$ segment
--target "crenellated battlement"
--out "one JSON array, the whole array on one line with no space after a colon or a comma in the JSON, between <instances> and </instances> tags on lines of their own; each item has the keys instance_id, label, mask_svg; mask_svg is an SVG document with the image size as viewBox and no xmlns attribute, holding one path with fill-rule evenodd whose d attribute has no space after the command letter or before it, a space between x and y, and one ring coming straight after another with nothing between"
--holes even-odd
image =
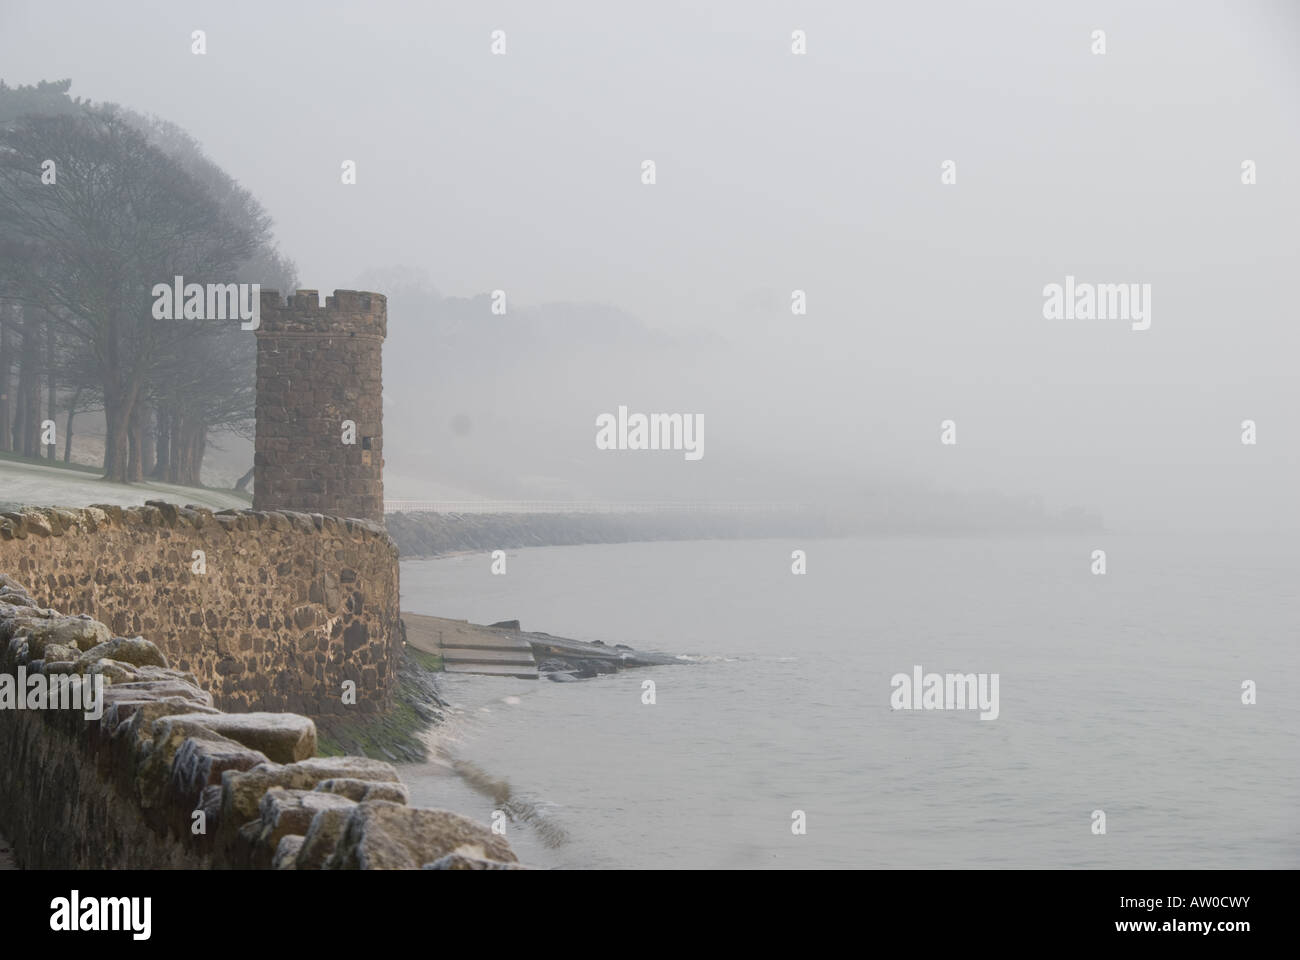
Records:
<instances>
[{"instance_id":1,"label":"crenellated battlement","mask_svg":"<svg viewBox=\"0 0 1300 960\"><path fill-rule=\"evenodd\" d=\"M257 332L259 337L281 334L293 335L386 337L386 296L377 293L351 290L337 290L322 303L317 290L300 289L285 299L278 291L261 291L261 325Z\"/></svg>"}]
</instances>

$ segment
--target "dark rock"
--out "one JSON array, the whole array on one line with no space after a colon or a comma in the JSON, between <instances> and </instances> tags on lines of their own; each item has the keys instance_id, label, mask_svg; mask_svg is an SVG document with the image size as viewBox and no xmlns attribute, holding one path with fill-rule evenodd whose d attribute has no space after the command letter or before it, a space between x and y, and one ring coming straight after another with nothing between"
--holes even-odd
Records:
<instances>
[{"instance_id":1,"label":"dark rock","mask_svg":"<svg viewBox=\"0 0 1300 960\"><path fill-rule=\"evenodd\" d=\"M504 839L484 825L448 811L417 809L385 801L360 802L351 812L333 854L325 865L326 869L415 869L453 853L498 861L515 862L517 858Z\"/></svg>"}]
</instances>

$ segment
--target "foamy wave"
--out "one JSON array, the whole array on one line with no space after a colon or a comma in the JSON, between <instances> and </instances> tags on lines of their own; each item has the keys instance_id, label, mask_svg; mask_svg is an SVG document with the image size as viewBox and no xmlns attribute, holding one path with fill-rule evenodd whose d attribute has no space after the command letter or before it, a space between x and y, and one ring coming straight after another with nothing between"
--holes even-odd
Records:
<instances>
[{"instance_id":1,"label":"foamy wave","mask_svg":"<svg viewBox=\"0 0 1300 960\"><path fill-rule=\"evenodd\" d=\"M439 752L466 784L480 793L492 798L499 809L503 810L511 821L529 825L544 845L550 848L556 848L568 842L569 837L563 826L549 815L549 811L560 809L557 804L539 801L518 793L506 779L494 777L473 762L459 758L444 749Z\"/></svg>"}]
</instances>

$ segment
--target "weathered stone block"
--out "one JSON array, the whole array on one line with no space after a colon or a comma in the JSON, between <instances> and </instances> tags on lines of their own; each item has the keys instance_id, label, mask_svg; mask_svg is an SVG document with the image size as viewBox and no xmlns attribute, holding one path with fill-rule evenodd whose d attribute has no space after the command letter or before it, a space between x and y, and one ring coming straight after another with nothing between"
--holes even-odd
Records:
<instances>
[{"instance_id":1,"label":"weathered stone block","mask_svg":"<svg viewBox=\"0 0 1300 960\"><path fill-rule=\"evenodd\" d=\"M139 666L151 665L165 668L170 667L166 657L154 643L141 637L116 637L92 647L84 652L79 661L88 666L99 659L110 659Z\"/></svg>"},{"instance_id":2,"label":"weathered stone block","mask_svg":"<svg viewBox=\"0 0 1300 960\"><path fill-rule=\"evenodd\" d=\"M505 840L480 823L447 811L412 808L386 801L375 800L360 803L352 811L334 852L325 865L325 869L417 869L453 852L493 860L515 862L517 858Z\"/></svg>"},{"instance_id":3,"label":"weathered stone block","mask_svg":"<svg viewBox=\"0 0 1300 960\"><path fill-rule=\"evenodd\" d=\"M206 787L220 784L223 772L231 770L244 771L267 761L264 755L232 741L191 737L183 742L175 754L169 781L171 795L169 805L172 815L167 819L179 835L184 836L194 810L201 808L202 795Z\"/></svg>"},{"instance_id":4,"label":"weathered stone block","mask_svg":"<svg viewBox=\"0 0 1300 960\"><path fill-rule=\"evenodd\" d=\"M297 860L298 854L305 841L305 837L294 835L286 835L280 841L272 861L272 869L279 870L291 870L297 868Z\"/></svg>"},{"instance_id":5,"label":"weathered stone block","mask_svg":"<svg viewBox=\"0 0 1300 960\"><path fill-rule=\"evenodd\" d=\"M197 722L222 735L263 753L273 762L290 764L314 756L316 749L316 725L308 718L292 714L258 712L242 714L219 713L195 719Z\"/></svg>"},{"instance_id":6,"label":"weathered stone block","mask_svg":"<svg viewBox=\"0 0 1300 960\"><path fill-rule=\"evenodd\" d=\"M367 758L349 756L345 757L317 757L286 765L270 763L256 767L244 773L232 773L223 778L222 819L236 821L241 824L256 817L262 795L274 787L312 791L321 782L336 779L382 782L400 784L396 769L388 763Z\"/></svg>"},{"instance_id":7,"label":"weathered stone block","mask_svg":"<svg viewBox=\"0 0 1300 960\"><path fill-rule=\"evenodd\" d=\"M400 782L377 782L346 778L333 778L319 783L314 787L316 791L334 793L347 797L356 803L368 800L384 800L407 805L409 798L409 791L406 785Z\"/></svg>"},{"instance_id":8,"label":"weathered stone block","mask_svg":"<svg viewBox=\"0 0 1300 960\"><path fill-rule=\"evenodd\" d=\"M34 657L43 657L46 644L75 648L79 655L109 641L110 634L106 626L86 616L63 616L49 619L32 619L18 631L27 637Z\"/></svg>"},{"instance_id":9,"label":"weathered stone block","mask_svg":"<svg viewBox=\"0 0 1300 960\"><path fill-rule=\"evenodd\" d=\"M253 842L250 857L252 866L269 866L283 837L290 835L306 836L315 818L323 812L336 811L344 820L355 803L342 796L274 787L264 795L259 806L259 818L244 835Z\"/></svg>"}]
</instances>

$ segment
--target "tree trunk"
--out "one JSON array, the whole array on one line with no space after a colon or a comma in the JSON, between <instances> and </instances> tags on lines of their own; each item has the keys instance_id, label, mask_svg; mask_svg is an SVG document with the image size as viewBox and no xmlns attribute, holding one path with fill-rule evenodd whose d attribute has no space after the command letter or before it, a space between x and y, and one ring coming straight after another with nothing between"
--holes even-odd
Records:
<instances>
[{"instance_id":1,"label":"tree trunk","mask_svg":"<svg viewBox=\"0 0 1300 960\"><path fill-rule=\"evenodd\" d=\"M103 468L105 480L116 482L125 482L125 475L127 455L126 425L120 401L106 392L105 401L105 447Z\"/></svg>"},{"instance_id":2,"label":"tree trunk","mask_svg":"<svg viewBox=\"0 0 1300 960\"><path fill-rule=\"evenodd\" d=\"M171 435L169 443L171 453L168 466L167 479L169 483L180 483L180 467L183 449L181 440L182 434L182 416L174 410L169 418Z\"/></svg>"},{"instance_id":3,"label":"tree trunk","mask_svg":"<svg viewBox=\"0 0 1300 960\"><path fill-rule=\"evenodd\" d=\"M187 421L184 427L182 437L182 458L179 482L186 485L197 485L198 464L201 429L194 421Z\"/></svg>"},{"instance_id":4,"label":"tree trunk","mask_svg":"<svg viewBox=\"0 0 1300 960\"><path fill-rule=\"evenodd\" d=\"M73 423L77 405L82 394L83 388L78 386L69 404L66 421L64 440L64 455L63 459L65 463L70 463L70 457L72 448L73 428Z\"/></svg>"},{"instance_id":5,"label":"tree trunk","mask_svg":"<svg viewBox=\"0 0 1300 960\"><path fill-rule=\"evenodd\" d=\"M141 455L141 468L142 478L151 477L155 466L155 435L152 423L152 408L146 406L141 409L139 414L140 424L139 440Z\"/></svg>"},{"instance_id":6,"label":"tree trunk","mask_svg":"<svg viewBox=\"0 0 1300 960\"><path fill-rule=\"evenodd\" d=\"M137 482L142 479L141 442L141 428L139 414L139 404L133 407L129 422L127 435L128 443L128 459L126 475L129 482Z\"/></svg>"},{"instance_id":7,"label":"tree trunk","mask_svg":"<svg viewBox=\"0 0 1300 960\"><path fill-rule=\"evenodd\" d=\"M40 431L40 386L39 373L40 357L37 321L32 310L23 309L22 336L23 342L20 358L17 411L14 428L15 437L14 442L15 451L25 457L36 458L39 453Z\"/></svg>"},{"instance_id":8,"label":"tree trunk","mask_svg":"<svg viewBox=\"0 0 1300 960\"><path fill-rule=\"evenodd\" d=\"M41 453L41 390L42 358L40 330L43 325L39 320L35 311L24 311L28 318L26 325L25 344L30 337L30 362L31 372L28 381L29 394L25 401L27 420L25 439L26 455L34 459L39 458Z\"/></svg>"},{"instance_id":9,"label":"tree trunk","mask_svg":"<svg viewBox=\"0 0 1300 960\"><path fill-rule=\"evenodd\" d=\"M57 404L57 395L55 371L55 338L52 318L47 315L44 325L46 379L47 393L47 416L49 420L57 422L56 410ZM57 460L58 450L57 433L47 448L47 458L52 461Z\"/></svg>"},{"instance_id":10,"label":"tree trunk","mask_svg":"<svg viewBox=\"0 0 1300 960\"><path fill-rule=\"evenodd\" d=\"M113 383L104 385L106 429L104 467L104 479L113 482L128 483L130 421L137 391L134 386L125 388Z\"/></svg>"},{"instance_id":11,"label":"tree trunk","mask_svg":"<svg viewBox=\"0 0 1300 960\"><path fill-rule=\"evenodd\" d=\"M19 336L17 351L17 375L13 398L12 441L12 451L19 455L24 455L24 438L26 423L25 403L28 392L23 378L25 353L23 341L24 329L21 323L15 320L14 327ZM22 308L15 308L13 312L16 318L22 318Z\"/></svg>"},{"instance_id":12,"label":"tree trunk","mask_svg":"<svg viewBox=\"0 0 1300 960\"><path fill-rule=\"evenodd\" d=\"M166 480L170 456L170 414L163 405L156 408L155 430L156 442L156 464L151 474L154 479Z\"/></svg>"},{"instance_id":13,"label":"tree trunk","mask_svg":"<svg viewBox=\"0 0 1300 960\"><path fill-rule=\"evenodd\" d=\"M206 448L207 426L200 424L196 426L193 462L192 467L192 486L202 486L202 466Z\"/></svg>"},{"instance_id":14,"label":"tree trunk","mask_svg":"<svg viewBox=\"0 0 1300 960\"><path fill-rule=\"evenodd\" d=\"M20 456L24 455L24 434L26 422L25 407L26 392L21 379L22 364L20 351L19 358L19 377L14 393L12 429L12 451Z\"/></svg>"},{"instance_id":15,"label":"tree trunk","mask_svg":"<svg viewBox=\"0 0 1300 960\"><path fill-rule=\"evenodd\" d=\"M12 413L9 393L10 381L10 372L12 363L11 344L10 317L12 306L6 303L0 303L0 451L8 451L12 450L11 425L11 417Z\"/></svg>"}]
</instances>

